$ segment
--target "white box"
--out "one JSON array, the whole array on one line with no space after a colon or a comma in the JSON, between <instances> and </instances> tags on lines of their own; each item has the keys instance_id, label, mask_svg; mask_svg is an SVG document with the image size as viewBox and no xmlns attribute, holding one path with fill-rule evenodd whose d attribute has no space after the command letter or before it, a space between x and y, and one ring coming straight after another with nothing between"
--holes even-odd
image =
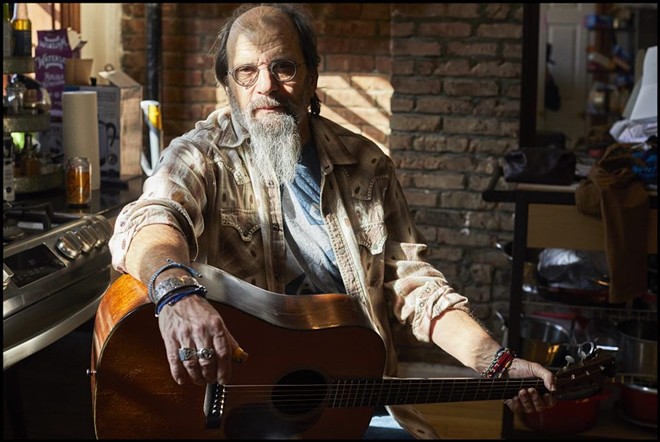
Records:
<instances>
[{"instance_id":1,"label":"white box","mask_svg":"<svg viewBox=\"0 0 660 442\"><path fill-rule=\"evenodd\" d=\"M98 72L102 77L108 80L109 85L85 86L67 86L65 90L91 90L97 92L99 127L99 138L101 181L127 180L141 174L141 159L143 144L143 134L142 111L140 106L143 96L142 86L123 72L115 70L108 72Z\"/></svg>"}]
</instances>

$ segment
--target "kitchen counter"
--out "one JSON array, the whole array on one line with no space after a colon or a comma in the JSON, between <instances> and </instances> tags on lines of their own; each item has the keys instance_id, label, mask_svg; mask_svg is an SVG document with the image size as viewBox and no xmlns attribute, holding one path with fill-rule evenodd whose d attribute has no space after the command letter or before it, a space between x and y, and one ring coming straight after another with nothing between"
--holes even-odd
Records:
<instances>
[{"instance_id":1,"label":"kitchen counter","mask_svg":"<svg viewBox=\"0 0 660 442\"><path fill-rule=\"evenodd\" d=\"M97 214L103 215L110 220L114 219L125 205L137 199L141 195L143 181L141 176L137 176L131 179L115 184L108 184L102 183L101 189L92 191L91 203L86 207L71 207L66 204L65 197L63 189L59 189L30 194L22 194L16 195L16 203L50 203L55 212L66 213L74 215Z\"/></svg>"}]
</instances>

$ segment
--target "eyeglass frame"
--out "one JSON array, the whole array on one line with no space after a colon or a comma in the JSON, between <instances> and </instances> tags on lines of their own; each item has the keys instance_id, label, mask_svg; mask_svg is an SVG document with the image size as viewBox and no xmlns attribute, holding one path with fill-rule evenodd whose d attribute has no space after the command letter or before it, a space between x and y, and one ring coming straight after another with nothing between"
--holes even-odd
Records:
<instances>
[{"instance_id":1,"label":"eyeglass frame","mask_svg":"<svg viewBox=\"0 0 660 442\"><path fill-rule=\"evenodd\" d=\"M292 81L296 77L298 70L299 66L305 65L305 62L298 63L293 60L287 59L278 59L271 61L268 65L268 70L273 77L280 83L284 83ZM262 63L258 65L250 63L247 63L237 66L231 70L228 70L227 73L234 81L238 85L242 87L247 88L254 86L258 80L261 65L266 63ZM244 85L238 82L235 76L235 72L239 69L248 66L256 67L257 71L255 76L251 83ZM294 67L293 75L289 79L285 80L279 80L276 75L273 71L273 67L278 63L282 63L284 62L291 63Z\"/></svg>"}]
</instances>

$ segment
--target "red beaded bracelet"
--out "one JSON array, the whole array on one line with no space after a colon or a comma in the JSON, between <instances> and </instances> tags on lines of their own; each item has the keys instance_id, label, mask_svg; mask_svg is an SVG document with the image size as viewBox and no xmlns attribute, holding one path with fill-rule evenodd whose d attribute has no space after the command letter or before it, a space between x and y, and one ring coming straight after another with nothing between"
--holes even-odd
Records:
<instances>
[{"instance_id":1,"label":"red beaded bracelet","mask_svg":"<svg viewBox=\"0 0 660 442\"><path fill-rule=\"evenodd\" d=\"M500 348L496 353L494 358L488 368L481 373L481 377L487 379L500 378L504 375L511 365L512 362L515 357L515 353L511 350L507 348Z\"/></svg>"}]
</instances>

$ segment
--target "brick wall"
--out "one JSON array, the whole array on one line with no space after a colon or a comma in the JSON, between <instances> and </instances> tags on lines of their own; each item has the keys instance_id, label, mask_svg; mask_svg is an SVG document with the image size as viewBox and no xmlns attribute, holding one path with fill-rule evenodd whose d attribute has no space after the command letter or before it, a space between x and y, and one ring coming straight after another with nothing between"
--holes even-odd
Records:
<instances>
[{"instance_id":1,"label":"brick wall","mask_svg":"<svg viewBox=\"0 0 660 442\"><path fill-rule=\"evenodd\" d=\"M419 228L430 246L430 260L442 270L453 286L471 299L477 316L499 337L492 310L507 307L511 264L493 245L498 238L510 239L513 224L512 205L486 203L480 197L503 154L518 145L522 40L522 4L488 3L351 4L315 3L309 5L316 22L321 57L319 88L323 115L373 139L391 156L399 168L400 177ZM227 103L222 89L217 88L212 69L212 47L219 28L237 4L171 3L162 5L163 29L163 120L166 141L186 131L214 109ZM122 23L122 69L146 86L146 72L144 4L124 4ZM444 352L416 342L405 327L394 327L402 359L454 363Z\"/></svg>"}]
</instances>

